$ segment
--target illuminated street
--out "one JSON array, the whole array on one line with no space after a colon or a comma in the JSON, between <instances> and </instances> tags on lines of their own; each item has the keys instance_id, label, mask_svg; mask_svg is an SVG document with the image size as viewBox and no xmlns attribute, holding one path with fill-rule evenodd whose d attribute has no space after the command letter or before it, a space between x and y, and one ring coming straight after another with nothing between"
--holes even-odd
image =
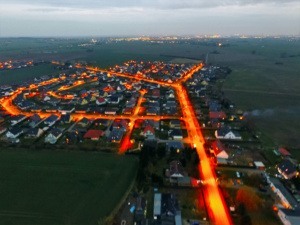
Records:
<instances>
[{"instance_id":1,"label":"illuminated street","mask_svg":"<svg viewBox=\"0 0 300 225\"><path fill-rule=\"evenodd\" d=\"M197 150L200 160L199 171L203 182L205 199L210 219L213 224L227 225L231 224L231 219L229 215L228 210L217 184L213 166L206 154L203 146L204 141L200 127L186 90L182 83L188 80L192 75L203 67L202 63L191 68L188 72L184 73L180 79L173 83L158 81L128 74L118 73L113 73L114 75L127 78L152 83L168 87L172 87L176 92L182 111L182 116L180 119L185 122L188 133L187 141ZM179 119L178 116L172 116L150 115L140 116L139 113L146 90L141 90L137 103L132 115L110 115L83 113L72 113L74 120L79 120L85 117L89 119L96 119L103 118L112 120L119 119L127 119L129 122L126 133L121 142L119 152L121 154L125 153L132 145L131 136L135 123L136 119L151 119L157 121L161 119ZM24 112L12 104L13 99L25 89L19 87L19 91L12 96L1 99L1 103L8 113L15 115L23 114L27 116L31 116L35 113L29 112ZM47 81L44 81L37 85L31 85L29 89L33 89L37 86L47 85L59 81L55 78ZM83 81L77 81L72 86L66 87L61 87L58 91L68 90L83 84ZM59 113L39 112L38 114L43 118L50 116L51 114L55 114L59 115ZM86 67L87 70L98 72L110 72L96 68ZM61 98L59 94L52 91L48 94L57 98ZM77 68L85 68L81 66L77 66Z\"/></svg>"}]
</instances>

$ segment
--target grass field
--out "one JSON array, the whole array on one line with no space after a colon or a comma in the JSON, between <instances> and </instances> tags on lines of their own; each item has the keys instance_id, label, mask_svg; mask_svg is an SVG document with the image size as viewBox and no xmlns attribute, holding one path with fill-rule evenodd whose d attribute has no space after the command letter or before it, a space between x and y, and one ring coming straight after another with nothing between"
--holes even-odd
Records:
<instances>
[{"instance_id":1,"label":"grass field","mask_svg":"<svg viewBox=\"0 0 300 225\"><path fill-rule=\"evenodd\" d=\"M230 66L232 72L225 81L223 89L227 97L233 101L240 108L247 112L255 123L258 130L262 132L272 140L268 145L272 146L276 145L294 148L300 148L300 142L298 135L300 132L300 119L299 115L300 109L300 78L299 74L300 68L300 41L287 39L271 40L272 39L260 40L251 39L249 40L243 40L230 41L231 46L218 49L219 54L210 54L209 61L214 64Z\"/></svg>"},{"instance_id":2,"label":"grass field","mask_svg":"<svg viewBox=\"0 0 300 225\"><path fill-rule=\"evenodd\" d=\"M38 152L17 150L13 151L2 150L0 153L0 224L11 225L18 224L27 225L39 225L80 224L84 225L93 224L97 225L101 218L108 216L121 199L135 177L135 173L137 166L137 160L124 156L118 156L110 154L97 153L45 151Z\"/></svg>"},{"instance_id":3,"label":"grass field","mask_svg":"<svg viewBox=\"0 0 300 225\"><path fill-rule=\"evenodd\" d=\"M60 72L57 70L55 70L54 66L50 64L43 64L35 66L26 68L25 68L10 70L8 70L0 71L0 85L9 84L19 84L25 81L32 80L36 78L40 77L44 75L52 75L57 74Z\"/></svg>"}]
</instances>

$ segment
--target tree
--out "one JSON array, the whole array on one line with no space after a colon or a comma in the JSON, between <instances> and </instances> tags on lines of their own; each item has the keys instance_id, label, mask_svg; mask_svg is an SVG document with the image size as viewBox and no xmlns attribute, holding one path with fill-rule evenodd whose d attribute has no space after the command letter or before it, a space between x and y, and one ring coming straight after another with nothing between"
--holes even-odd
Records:
<instances>
[{"instance_id":1,"label":"tree","mask_svg":"<svg viewBox=\"0 0 300 225\"><path fill-rule=\"evenodd\" d=\"M252 225L251 217L249 215L245 215L243 216L242 216L240 221L240 225Z\"/></svg>"},{"instance_id":2,"label":"tree","mask_svg":"<svg viewBox=\"0 0 300 225\"><path fill-rule=\"evenodd\" d=\"M246 209L244 204L242 203L240 203L237 208L237 213L242 216L245 216L246 214Z\"/></svg>"},{"instance_id":3,"label":"tree","mask_svg":"<svg viewBox=\"0 0 300 225\"><path fill-rule=\"evenodd\" d=\"M164 158L166 155L166 151L165 146L158 146L157 151L157 156L160 158Z\"/></svg>"}]
</instances>

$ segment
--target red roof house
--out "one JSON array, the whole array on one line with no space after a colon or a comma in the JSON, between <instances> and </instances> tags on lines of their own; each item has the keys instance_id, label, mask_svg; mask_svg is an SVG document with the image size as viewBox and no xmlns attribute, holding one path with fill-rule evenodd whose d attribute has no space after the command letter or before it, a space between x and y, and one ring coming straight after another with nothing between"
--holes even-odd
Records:
<instances>
[{"instance_id":1,"label":"red roof house","mask_svg":"<svg viewBox=\"0 0 300 225\"><path fill-rule=\"evenodd\" d=\"M97 105L101 105L106 104L106 99L102 97L99 97L96 102Z\"/></svg>"},{"instance_id":2,"label":"red roof house","mask_svg":"<svg viewBox=\"0 0 300 225\"><path fill-rule=\"evenodd\" d=\"M155 134L155 131L153 127L149 125L145 126L145 127L142 133L144 137L145 136L151 136Z\"/></svg>"},{"instance_id":3,"label":"red roof house","mask_svg":"<svg viewBox=\"0 0 300 225\"><path fill-rule=\"evenodd\" d=\"M225 119L226 117L226 116L225 112L221 111L219 112L209 112L209 115L210 119Z\"/></svg>"},{"instance_id":4,"label":"red roof house","mask_svg":"<svg viewBox=\"0 0 300 225\"><path fill-rule=\"evenodd\" d=\"M282 147L281 146L278 150L281 155L285 157L291 156L290 152L286 149Z\"/></svg>"},{"instance_id":5,"label":"red roof house","mask_svg":"<svg viewBox=\"0 0 300 225\"><path fill-rule=\"evenodd\" d=\"M104 135L104 131L100 130L89 130L85 133L84 138L84 139L99 140L99 138L103 136Z\"/></svg>"}]
</instances>

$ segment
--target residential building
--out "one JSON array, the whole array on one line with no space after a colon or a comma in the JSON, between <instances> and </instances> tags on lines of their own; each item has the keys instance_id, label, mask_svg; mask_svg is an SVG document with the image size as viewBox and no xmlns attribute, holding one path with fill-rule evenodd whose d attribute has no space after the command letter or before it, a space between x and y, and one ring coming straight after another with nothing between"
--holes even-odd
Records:
<instances>
[{"instance_id":1,"label":"residential building","mask_svg":"<svg viewBox=\"0 0 300 225\"><path fill-rule=\"evenodd\" d=\"M12 128L8 130L10 131L7 131L6 136L8 138L12 138L14 139L20 136L23 132L23 130L19 127L14 127Z\"/></svg>"},{"instance_id":2,"label":"residential building","mask_svg":"<svg viewBox=\"0 0 300 225\"><path fill-rule=\"evenodd\" d=\"M291 160L287 159L285 159L279 164L277 168L279 173L286 179L290 179L298 175L298 172L296 166Z\"/></svg>"},{"instance_id":3,"label":"residential building","mask_svg":"<svg viewBox=\"0 0 300 225\"><path fill-rule=\"evenodd\" d=\"M225 164L228 162L226 161L229 157L229 156L225 149L225 148L222 143L218 140L217 140L213 142L211 148L211 153L215 156L217 163L221 164Z\"/></svg>"},{"instance_id":4,"label":"residential building","mask_svg":"<svg viewBox=\"0 0 300 225\"><path fill-rule=\"evenodd\" d=\"M61 130L57 128L53 128L46 137L45 139L45 143L55 144L57 141L62 135L62 134Z\"/></svg>"},{"instance_id":5,"label":"residential building","mask_svg":"<svg viewBox=\"0 0 300 225\"><path fill-rule=\"evenodd\" d=\"M223 127L219 128L219 129L215 131L215 135L217 139L221 139L234 140L242 140L242 138L240 134L236 131L232 131L229 127Z\"/></svg>"},{"instance_id":6,"label":"residential building","mask_svg":"<svg viewBox=\"0 0 300 225\"><path fill-rule=\"evenodd\" d=\"M94 130L90 129L92 130L88 130L86 134L84 135L84 139L88 139L96 141L98 140L104 135L104 131L100 130Z\"/></svg>"}]
</instances>

